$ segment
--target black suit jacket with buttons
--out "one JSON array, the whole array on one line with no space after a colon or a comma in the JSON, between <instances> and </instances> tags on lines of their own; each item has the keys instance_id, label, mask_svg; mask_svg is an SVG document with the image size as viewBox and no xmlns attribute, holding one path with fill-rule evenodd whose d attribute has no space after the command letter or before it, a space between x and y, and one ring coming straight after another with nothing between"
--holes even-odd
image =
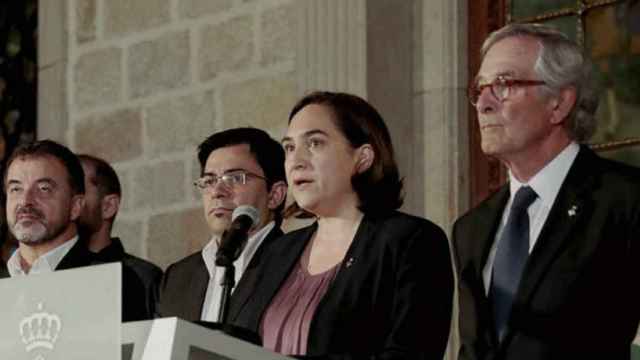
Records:
<instances>
[{"instance_id":1,"label":"black suit jacket with buttons","mask_svg":"<svg viewBox=\"0 0 640 360\"><path fill-rule=\"evenodd\" d=\"M167 268L161 282L159 300L156 317L178 317L188 321L197 321L201 319L202 310L210 277L200 250L171 265ZM246 298L251 296L256 285L257 269L262 261L264 253L283 233L277 225L268 234L258 248L234 289L229 306L238 301L244 302Z\"/></svg>"},{"instance_id":2,"label":"black suit jacket with buttons","mask_svg":"<svg viewBox=\"0 0 640 360\"><path fill-rule=\"evenodd\" d=\"M454 254L459 282L459 327L461 339L460 359L515 359L522 360L591 358L606 359L629 359L630 345L636 332L640 315L640 288L637 284L640 270L640 170L599 157L588 148L582 146L560 190L524 268L504 340L499 344L496 338L490 300L486 296L482 275L509 193L508 185L455 222L453 233Z\"/></svg>"},{"instance_id":3,"label":"black suit jacket with buttons","mask_svg":"<svg viewBox=\"0 0 640 360\"><path fill-rule=\"evenodd\" d=\"M440 228L427 220L396 212L384 216L374 217L365 215L334 279L317 308L310 325L307 350L310 358L350 359L443 359L450 327L453 289L453 272L447 238ZM255 294L243 303L234 302L230 311L230 320L239 326L258 332L262 315L298 261L317 228L317 223L287 234L275 243L262 266Z\"/></svg>"}]
</instances>

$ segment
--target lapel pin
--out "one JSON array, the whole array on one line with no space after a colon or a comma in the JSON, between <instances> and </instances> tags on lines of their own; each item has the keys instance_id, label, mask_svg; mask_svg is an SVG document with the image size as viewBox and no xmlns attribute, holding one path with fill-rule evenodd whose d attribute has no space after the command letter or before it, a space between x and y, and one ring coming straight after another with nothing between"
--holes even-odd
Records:
<instances>
[{"instance_id":1,"label":"lapel pin","mask_svg":"<svg viewBox=\"0 0 640 360\"><path fill-rule=\"evenodd\" d=\"M348 268L352 266L354 262L354 258L352 256L351 259L350 257L346 263L346 268Z\"/></svg>"},{"instance_id":2,"label":"lapel pin","mask_svg":"<svg viewBox=\"0 0 640 360\"><path fill-rule=\"evenodd\" d=\"M567 213L568 213L569 217L574 217L577 213L577 211L578 209L576 205L572 205L570 209L569 209Z\"/></svg>"}]
</instances>

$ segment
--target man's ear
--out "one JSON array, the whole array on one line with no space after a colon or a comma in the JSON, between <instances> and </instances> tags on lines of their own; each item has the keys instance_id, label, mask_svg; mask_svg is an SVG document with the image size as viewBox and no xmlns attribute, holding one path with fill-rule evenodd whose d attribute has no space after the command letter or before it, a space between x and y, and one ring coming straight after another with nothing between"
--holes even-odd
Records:
<instances>
[{"instance_id":1,"label":"man's ear","mask_svg":"<svg viewBox=\"0 0 640 360\"><path fill-rule=\"evenodd\" d=\"M113 219L116 215L119 209L120 201L120 196L113 194L108 194L103 197L101 203L101 209L102 219L107 220Z\"/></svg>"},{"instance_id":2,"label":"man's ear","mask_svg":"<svg viewBox=\"0 0 640 360\"><path fill-rule=\"evenodd\" d=\"M356 173L360 174L368 170L372 165L375 159L375 153L372 146L369 143L361 145L358 149L356 149L357 153L357 157L355 169Z\"/></svg>"},{"instance_id":3,"label":"man's ear","mask_svg":"<svg viewBox=\"0 0 640 360\"><path fill-rule=\"evenodd\" d=\"M576 90L573 86L569 86L562 90L559 95L551 100L552 112L552 116L551 120L552 124L560 124L568 117L575 105L577 100L577 95Z\"/></svg>"},{"instance_id":4,"label":"man's ear","mask_svg":"<svg viewBox=\"0 0 640 360\"><path fill-rule=\"evenodd\" d=\"M84 208L85 202L84 194L76 194L72 196L71 201L70 217L71 221L74 221L79 218Z\"/></svg>"},{"instance_id":5,"label":"man's ear","mask_svg":"<svg viewBox=\"0 0 640 360\"><path fill-rule=\"evenodd\" d=\"M271 187L268 197L268 201L267 205L269 209L274 210L283 203L286 198L287 190L287 184L283 181L276 181Z\"/></svg>"}]
</instances>

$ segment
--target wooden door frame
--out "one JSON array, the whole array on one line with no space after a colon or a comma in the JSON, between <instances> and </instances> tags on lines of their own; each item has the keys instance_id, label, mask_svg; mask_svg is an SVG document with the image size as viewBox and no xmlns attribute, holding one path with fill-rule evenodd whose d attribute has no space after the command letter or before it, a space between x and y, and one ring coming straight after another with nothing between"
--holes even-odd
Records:
<instances>
[{"instance_id":1,"label":"wooden door frame","mask_svg":"<svg viewBox=\"0 0 640 360\"><path fill-rule=\"evenodd\" d=\"M480 132L475 108L469 104L469 151L470 197L470 204L472 208L500 187L506 180L506 170L497 159L488 157L482 153L481 146ZM506 0L473 0L468 2L469 19L468 34L468 71L470 82L474 78L481 64L480 50L483 42L489 33L503 26L506 22Z\"/></svg>"}]
</instances>

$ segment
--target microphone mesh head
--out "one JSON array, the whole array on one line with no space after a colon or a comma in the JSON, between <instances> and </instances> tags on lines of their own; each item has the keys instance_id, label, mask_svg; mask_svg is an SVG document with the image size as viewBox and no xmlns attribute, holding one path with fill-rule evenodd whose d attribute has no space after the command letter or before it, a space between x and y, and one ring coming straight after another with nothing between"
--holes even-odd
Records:
<instances>
[{"instance_id":1,"label":"microphone mesh head","mask_svg":"<svg viewBox=\"0 0 640 360\"><path fill-rule=\"evenodd\" d=\"M238 217L244 215L245 215L251 218L252 222L252 226L254 226L259 223L259 210L252 206L248 205L241 205L237 207L233 210L232 217L232 223Z\"/></svg>"}]
</instances>

